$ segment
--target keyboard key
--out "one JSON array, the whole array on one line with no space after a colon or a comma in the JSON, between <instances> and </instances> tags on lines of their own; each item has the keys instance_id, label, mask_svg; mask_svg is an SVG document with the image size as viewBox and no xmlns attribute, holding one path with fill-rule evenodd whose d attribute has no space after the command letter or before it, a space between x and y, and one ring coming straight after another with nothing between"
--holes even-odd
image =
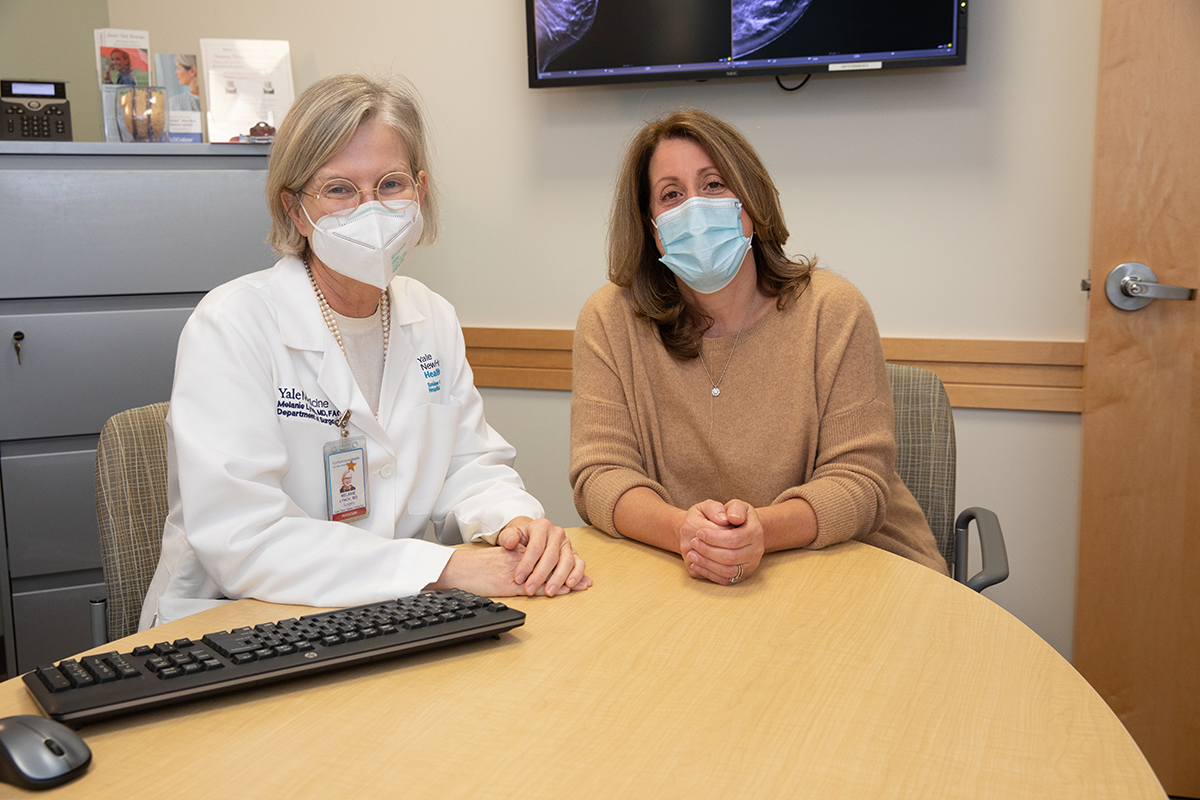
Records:
<instances>
[{"instance_id":1,"label":"keyboard key","mask_svg":"<svg viewBox=\"0 0 1200 800\"><path fill-rule=\"evenodd\" d=\"M119 680L117 673L105 662L101 656L88 656L83 659L83 664L86 670L99 682L103 682Z\"/></svg>"},{"instance_id":2,"label":"keyboard key","mask_svg":"<svg viewBox=\"0 0 1200 800\"><path fill-rule=\"evenodd\" d=\"M153 656L144 663L147 669L152 672L157 672L173 665L168 660L159 656Z\"/></svg>"},{"instance_id":3,"label":"keyboard key","mask_svg":"<svg viewBox=\"0 0 1200 800\"><path fill-rule=\"evenodd\" d=\"M73 660L69 660L60 663L59 668L73 687L89 686L97 681L81 665Z\"/></svg>"},{"instance_id":4,"label":"keyboard key","mask_svg":"<svg viewBox=\"0 0 1200 800\"><path fill-rule=\"evenodd\" d=\"M57 667L50 665L44 665L36 668L35 672L39 678L51 692L60 692L71 688L71 684L63 674Z\"/></svg>"},{"instance_id":5,"label":"keyboard key","mask_svg":"<svg viewBox=\"0 0 1200 800\"><path fill-rule=\"evenodd\" d=\"M105 656L105 659L121 679L125 679L137 677L141 674L138 669L121 655L115 652Z\"/></svg>"},{"instance_id":6,"label":"keyboard key","mask_svg":"<svg viewBox=\"0 0 1200 800\"><path fill-rule=\"evenodd\" d=\"M253 651L260 648L258 637L247 628L232 632L208 634L203 637L202 642L206 645L225 657L230 658L236 654Z\"/></svg>"}]
</instances>

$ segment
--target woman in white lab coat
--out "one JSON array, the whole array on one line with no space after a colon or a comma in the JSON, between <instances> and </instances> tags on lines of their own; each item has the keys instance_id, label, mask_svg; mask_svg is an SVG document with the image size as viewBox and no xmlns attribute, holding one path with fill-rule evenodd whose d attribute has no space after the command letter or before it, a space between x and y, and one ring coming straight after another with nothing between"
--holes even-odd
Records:
<instances>
[{"instance_id":1,"label":"woman in white lab coat","mask_svg":"<svg viewBox=\"0 0 1200 800\"><path fill-rule=\"evenodd\" d=\"M321 80L298 97L279 129L268 166L267 197L273 219L269 242L283 257L273 268L228 282L204 297L181 334L169 415L169 509L160 561L142 610L142 630L233 598L252 597L276 603L336 606L363 604L453 585L486 596L570 593L590 586L584 564L561 529L549 523L513 468L514 449L486 424L454 310L444 299L400 272L413 247L436 238L437 202L429 176L426 138L414 91L404 83L344 75ZM430 520L441 543L483 540L497 547L451 549L422 539ZM356 491L340 492L346 471Z\"/></svg>"}]
</instances>

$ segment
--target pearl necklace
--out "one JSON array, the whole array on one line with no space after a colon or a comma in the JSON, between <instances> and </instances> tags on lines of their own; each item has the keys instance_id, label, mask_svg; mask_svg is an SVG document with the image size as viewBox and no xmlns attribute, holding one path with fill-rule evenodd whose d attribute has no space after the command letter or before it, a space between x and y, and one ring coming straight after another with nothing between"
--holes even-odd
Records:
<instances>
[{"instance_id":1,"label":"pearl necklace","mask_svg":"<svg viewBox=\"0 0 1200 800\"><path fill-rule=\"evenodd\" d=\"M713 397L719 397L721 392L718 385L722 382L730 364L742 331L748 319L749 314L755 303L757 296L757 287L747 309L734 341L729 357L720 377L714 383L705 363L702 354L698 353L703 368L709 381L712 386L711 393Z\"/></svg>"},{"instance_id":2,"label":"pearl necklace","mask_svg":"<svg viewBox=\"0 0 1200 800\"><path fill-rule=\"evenodd\" d=\"M322 315L327 326L334 337L348 363L349 361L334 314L316 280L306 258L302 261L316 295ZM390 335L390 301L386 288L381 294L379 306L383 336L383 363L386 364L386 360Z\"/></svg>"}]
</instances>

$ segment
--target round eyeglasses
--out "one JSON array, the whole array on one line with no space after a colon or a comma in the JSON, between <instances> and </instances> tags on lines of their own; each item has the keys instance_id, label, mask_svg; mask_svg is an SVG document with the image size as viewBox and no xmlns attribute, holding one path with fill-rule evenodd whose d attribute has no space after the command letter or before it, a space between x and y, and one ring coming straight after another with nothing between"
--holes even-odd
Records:
<instances>
[{"instance_id":1,"label":"round eyeglasses","mask_svg":"<svg viewBox=\"0 0 1200 800\"><path fill-rule=\"evenodd\" d=\"M374 189L360 189L347 179L339 178L332 179L323 184L317 193L306 192L302 189L297 192L315 198L324 214L334 216L344 216L350 214L359 206L363 195L368 195L367 202L371 200L372 194L385 207L395 210L401 209L418 199L416 183L411 176L402 172L392 172L382 177Z\"/></svg>"}]
</instances>

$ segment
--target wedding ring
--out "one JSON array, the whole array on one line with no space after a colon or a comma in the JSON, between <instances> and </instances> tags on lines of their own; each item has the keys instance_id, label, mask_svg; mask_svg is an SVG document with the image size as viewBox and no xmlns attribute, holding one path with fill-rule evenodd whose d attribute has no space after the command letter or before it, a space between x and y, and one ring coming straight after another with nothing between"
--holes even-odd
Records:
<instances>
[{"instance_id":1,"label":"wedding ring","mask_svg":"<svg viewBox=\"0 0 1200 800\"><path fill-rule=\"evenodd\" d=\"M732 585L738 582L743 578L743 565L738 563L736 575L730 578L729 581Z\"/></svg>"}]
</instances>

